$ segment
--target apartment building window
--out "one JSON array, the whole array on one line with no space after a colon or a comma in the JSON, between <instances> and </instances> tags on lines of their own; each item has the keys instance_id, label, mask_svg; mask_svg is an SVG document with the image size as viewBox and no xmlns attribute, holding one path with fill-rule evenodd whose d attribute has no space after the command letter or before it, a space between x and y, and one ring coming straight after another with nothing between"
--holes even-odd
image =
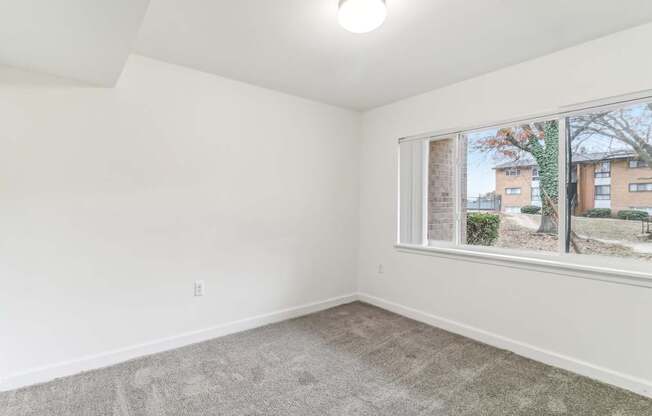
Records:
<instances>
[{"instance_id":1,"label":"apartment building window","mask_svg":"<svg viewBox=\"0 0 652 416\"><path fill-rule=\"evenodd\" d=\"M602 161L597 164L594 176L597 178L609 178L611 175L611 162L609 161Z\"/></svg>"},{"instance_id":2,"label":"apartment building window","mask_svg":"<svg viewBox=\"0 0 652 416\"><path fill-rule=\"evenodd\" d=\"M649 253L640 251L640 229L632 226L631 222L619 219L618 212L629 206L650 207L648 196L634 193L652 192L652 180L645 179L643 183L630 183L626 175L611 175L612 169L644 167L644 156L631 156L652 145L652 106L641 100L625 104L603 105L509 125L470 129L451 134L404 138L400 140L399 216L399 245L441 247L451 246L462 253L466 250L489 253L496 249L516 250L510 256L522 256L523 251L546 251L590 256L597 255L617 258L621 261L623 257L652 262ZM623 189L631 192L623 208L620 197ZM531 177L520 177L523 169L531 169ZM605 222L599 217L611 217L613 221ZM488 251L474 246L492 246ZM559 261L573 261L571 255Z\"/></svg>"},{"instance_id":3,"label":"apartment building window","mask_svg":"<svg viewBox=\"0 0 652 416\"><path fill-rule=\"evenodd\" d=\"M521 193L521 188L515 187L513 188L507 188L505 189L505 193L508 195L520 195Z\"/></svg>"},{"instance_id":4,"label":"apartment building window","mask_svg":"<svg viewBox=\"0 0 652 416\"><path fill-rule=\"evenodd\" d=\"M652 183L633 183L629 184L629 191L632 192L652 192Z\"/></svg>"},{"instance_id":5,"label":"apartment building window","mask_svg":"<svg viewBox=\"0 0 652 416\"><path fill-rule=\"evenodd\" d=\"M541 201L540 194L540 188L538 187L532 187L531 190L531 200L534 202L539 202Z\"/></svg>"},{"instance_id":6,"label":"apartment building window","mask_svg":"<svg viewBox=\"0 0 652 416\"><path fill-rule=\"evenodd\" d=\"M642 160L634 159L636 160L629 160L629 168L633 168L631 169L638 168L645 168L649 167L649 165L646 161Z\"/></svg>"},{"instance_id":7,"label":"apartment building window","mask_svg":"<svg viewBox=\"0 0 652 416\"><path fill-rule=\"evenodd\" d=\"M595 200L610 200L611 198L611 186L609 185L597 185L599 186L595 186Z\"/></svg>"}]
</instances>

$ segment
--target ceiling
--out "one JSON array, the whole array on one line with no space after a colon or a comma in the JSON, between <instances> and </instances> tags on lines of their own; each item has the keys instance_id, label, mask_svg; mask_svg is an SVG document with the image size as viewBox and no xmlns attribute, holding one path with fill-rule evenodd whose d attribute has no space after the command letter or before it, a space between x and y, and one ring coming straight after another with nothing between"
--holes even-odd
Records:
<instances>
[{"instance_id":1,"label":"ceiling","mask_svg":"<svg viewBox=\"0 0 652 416\"><path fill-rule=\"evenodd\" d=\"M130 51L154 58L304 97L353 109L365 110L466 79L634 26L652 21L652 0L614 0L491 0L471 1L449 0L388 0L388 19L378 31L358 35L347 32L336 23L337 0L0 0L0 63L102 85L114 84Z\"/></svg>"},{"instance_id":2,"label":"ceiling","mask_svg":"<svg viewBox=\"0 0 652 416\"><path fill-rule=\"evenodd\" d=\"M387 0L388 18L378 31L360 35L345 32L336 22L337 0L152 0L134 49L141 54L281 91L337 105L358 109L368 109L459 81L652 20L652 0L486 0L472 1L450 0Z\"/></svg>"},{"instance_id":3,"label":"ceiling","mask_svg":"<svg viewBox=\"0 0 652 416\"><path fill-rule=\"evenodd\" d=\"M113 86L119 77L131 48L134 39L141 25L149 0L0 0L0 65L41 72L101 86ZM3 76L0 80L4 82L14 81L13 76L8 79ZM8 73L6 67L1 75Z\"/></svg>"}]
</instances>

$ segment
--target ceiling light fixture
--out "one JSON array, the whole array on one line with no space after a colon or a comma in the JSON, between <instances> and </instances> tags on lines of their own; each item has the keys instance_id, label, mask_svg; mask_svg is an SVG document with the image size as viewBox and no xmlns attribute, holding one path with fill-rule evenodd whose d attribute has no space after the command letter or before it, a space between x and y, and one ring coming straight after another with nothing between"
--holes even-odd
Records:
<instances>
[{"instance_id":1,"label":"ceiling light fixture","mask_svg":"<svg viewBox=\"0 0 652 416\"><path fill-rule=\"evenodd\" d=\"M385 0L339 0L338 20L340 25L347 30L354 33L366 33L374 30L381 26L385 20L387 15L387 10Z\"/></svg>"}]
</instances>

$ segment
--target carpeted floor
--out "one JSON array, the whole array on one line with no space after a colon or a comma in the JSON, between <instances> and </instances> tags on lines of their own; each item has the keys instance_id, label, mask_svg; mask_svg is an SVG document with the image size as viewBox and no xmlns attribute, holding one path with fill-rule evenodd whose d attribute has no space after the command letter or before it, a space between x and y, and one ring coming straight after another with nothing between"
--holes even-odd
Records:
<instances>
[{"instance_id":1,"label":"carpeted floor","mask_svg":"<svg viewBox=\"0 0 652 416\"><path fill-rule=\"evenodd\" d=\"M563 371L399 316L362 303L356 302L304 317L225 337L8 393L0 393L0 416L95 416L273 415L392 415L557 415L652 415L652 400Z\"/></svg>"}]
</instances>

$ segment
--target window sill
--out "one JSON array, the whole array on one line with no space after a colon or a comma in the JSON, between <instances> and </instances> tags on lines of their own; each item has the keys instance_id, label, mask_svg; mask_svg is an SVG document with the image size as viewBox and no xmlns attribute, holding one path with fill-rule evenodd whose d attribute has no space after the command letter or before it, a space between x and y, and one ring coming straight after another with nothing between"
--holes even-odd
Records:
<instances>
[{"instance_id":1,"label":"window sill","mask_svg":"<svg viewBox=\"0 0 652 416\"><path fill-rule=\"evenodd\" d=\"M567 258L570 256L551 254L550 255L511 253L501 253L468 247L442 246L424 246L400 244L396 244L395 248L400 252L463 259L471 261L529 270L539 271L582 278L641 287L652 288L652 273L641 270L628 270L624 268L598 265L582 264ZM650 266L644 266L648 271Z\"/></svg>"}]
</instances>

